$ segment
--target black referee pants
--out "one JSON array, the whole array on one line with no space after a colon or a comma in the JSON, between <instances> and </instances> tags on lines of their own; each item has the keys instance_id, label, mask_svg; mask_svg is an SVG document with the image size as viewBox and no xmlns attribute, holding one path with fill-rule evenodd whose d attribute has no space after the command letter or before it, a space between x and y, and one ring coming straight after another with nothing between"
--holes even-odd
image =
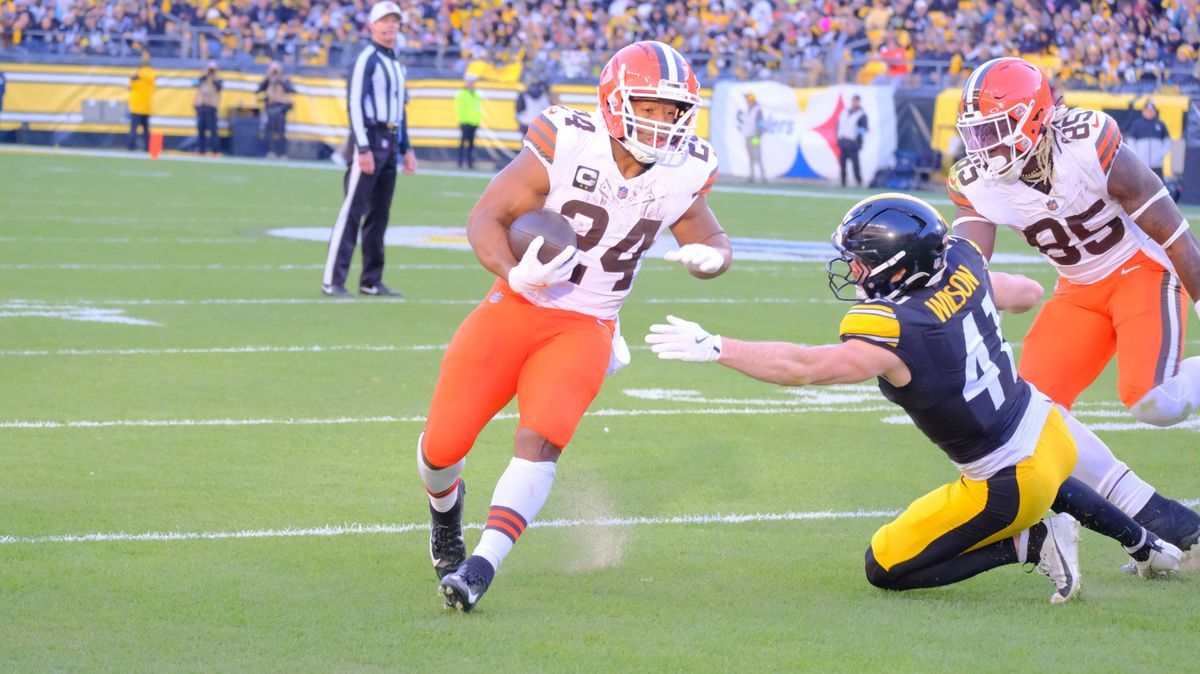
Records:
<instances>
[{"instance_id":1,"label":"black referee pants","mask_svg":"<svg viewBox=\"0 0 1200 674\"><path fill-rule=\"evenodd\" d=\"M326 286L344 286L361 226L363 268L359 283L360 287L372 287L381 283L384 266L384 237L388 225L397 172L397 133L375 127L368 129L368 140L375 164L375 171L371 174L362 173L358 161L358 147L354 149L344 181L345 198L331 234L323 281Z\"/></svg>"}]
</instances>

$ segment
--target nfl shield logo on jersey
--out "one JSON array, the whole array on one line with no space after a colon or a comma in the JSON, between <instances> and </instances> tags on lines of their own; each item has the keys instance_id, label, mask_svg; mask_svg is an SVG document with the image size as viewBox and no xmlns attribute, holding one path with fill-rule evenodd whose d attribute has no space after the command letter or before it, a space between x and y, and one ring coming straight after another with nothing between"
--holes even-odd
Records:
<instances>
[{"instance_id":1,"label":"nfl shield logo on jersey","mask_svg":"<svg viewBox=\"0 0 1200 674\"><path fill-rule=\"evenodd\" d=\"M621 186L617 191L617 196L621 199L625 199L628 195L628 188L625 186Z\"/></svg>"},{"instance_id":2,"label":"nfl shield logo on jersey","mask_svg":"<svg viewBox=\"0 0 1200 674\"><path fill-rule=\"evenodd\" d=\"M1054 199L1049 199L1046 203L1048 210L1052 211L1056 211L1058 207L1057 201Z\"/></svg>"}]
</instances>

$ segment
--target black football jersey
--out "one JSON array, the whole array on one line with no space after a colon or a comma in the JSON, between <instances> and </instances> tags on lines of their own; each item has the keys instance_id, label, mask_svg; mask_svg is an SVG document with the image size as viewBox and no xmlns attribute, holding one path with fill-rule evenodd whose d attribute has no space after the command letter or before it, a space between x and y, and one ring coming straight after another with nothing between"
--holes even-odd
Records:
<instances>
[{"instance_id":1,"label":"black football jersey","mask_svg":"<svg viewBox=\"0 0 1200 674\"><path fill-rule=\"evenodd\" d=\"M1013 353L1000 332L1000 316L994 302L985 259L973 242L952 236L948 246L946 267L934 283L893 300L875 299L854 305L840 323L841 340L859 339L891 349L907 364L913 379L904 387L896 387L882 377L877 382L885 398L901 406L920 429L957 464L973 463L1003 445L1015 433L1030 402L1031 387L1018 377Z\"/></svg>"}]
</instances>

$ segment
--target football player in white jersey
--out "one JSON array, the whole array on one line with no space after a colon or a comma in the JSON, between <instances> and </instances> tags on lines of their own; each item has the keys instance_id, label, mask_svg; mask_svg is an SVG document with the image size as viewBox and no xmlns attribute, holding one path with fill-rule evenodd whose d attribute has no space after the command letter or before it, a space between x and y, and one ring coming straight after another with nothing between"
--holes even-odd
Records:
<instances>
[{"instance_id":1,"label":"football player in white jersey","mask_svg":"<svg viewBox=\"0 0 1200 674\"><path fill-rule=\"evenodd\" d=\"M968 155L953 166L946 187L957 208L954 233L972 240L990 257L999 224L1012 228L1059 270L1059 277L1052 297L1045 303L1024 341L1018 374L1067 410L1117 354L1120 398L1139 421L1164 427L1183 421L1200 403L1200 357L1182 359L1186 314L1182 306L1181 284L1194 301L1200 300L1200 246L1159 178L1121 142L1121 133L1114 120L1102 112L1056 105L1045 75L1035 66L1019 58L997 58L978 67L964 85L957 125ZM1079 423L1068 417L1080 453L1075 475L1150 530L1190 553L1186 566L1194 566L1200 550L1200 514L1160 495Z\"/></svg>"},{"instance_id":2,"label":"football player in white jersey","mask_svg":"<svg viewBox=\"0 0 1200 674\"><path fill-rule=\"evenodd\" d=\"M642 257L662 231L668 228L681 247L667 256L703 280L722 274L732 261L731 244L705 200L716 178L717 159L710 145L693 134L701 101L696 76L683 56L664 43L645 41L626 46L613 56L600 74L598 110L587 112L555 105L532 121L518 157L492 180L468 217L468 238L481 264L498 277L482 303L466 318L451 341L443 360L424 431L418 443L418 470L429 495L432 520L430 551L447 605L469 612L488 588L500 564L548 498L559 457L605 377L614 352L625 351L616 326L617 314L642 264ZM467 559L461 525L464 489L459 474L482 427L516 395L520 413L513 458L496 486L482 538ZM544 206L571 219L579 241L545 265L539 261L540 236L519 261L511 253L506 229L517 216Z\"/></svg>"}]
</instances>

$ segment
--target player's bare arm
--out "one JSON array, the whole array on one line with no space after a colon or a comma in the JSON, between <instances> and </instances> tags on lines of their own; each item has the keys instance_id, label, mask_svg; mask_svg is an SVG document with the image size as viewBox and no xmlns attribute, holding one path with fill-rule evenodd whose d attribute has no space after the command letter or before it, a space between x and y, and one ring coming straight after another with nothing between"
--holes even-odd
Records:
<instances>
[{"instance_id":1,"label":"player's bare arm","mask_svg":"<svg viewBox=\"0 0 1200 674\"><path fill-rule=\"evenodd\" d=\"M1037 281L1022 275L993 271L989 271L995 304L998 310L1013 313L1023 313L1032 309L1044 297L1044 288Z\"/></svg>"},{"instance_id":2,"label":"player's bare arm","mask_svg":"<svg viewBox=\"0 0 1200 674\"><path fill-rule=\"evenodd\" d=\"M516 159L493 178L468 216L467 233L470 245L483 266L501 278L506 279L510 270L518 264L512 253L507 236L507 227L519 215L543 206L550 189L549 177L546 170L529 149L525 148L517 155Z\"/></svg>"},{"instance_id":3,"label":"player's bare arm","mask_svg":"<svg viewBox=\"0 0 1200 674\"><path fill-rule=\"evenodd\" d=\"M779 342L752 342L723 338L723 348L717 362L759 380L784 386L820 385L858 383L882 376L897 386L906 385L911 379L911 374L902 360L893 351L854 338L840 344L811 347Z\"/></svg>"},{"instance_id":4,"label":"player's bare arm","mask_svg":"<svg viewBox=\"0 0 1200 674\"><path fill-rule=\"evenodd\" d=\"M1118 201L1139 227L1155 241L1163 245L1182 283L1194 302L1200 301L1200 247L1195 236L1188 229L1187 222L1159 179L1129 148L1122 146L1113 164L1107 183L1109 194Z\"/></svg>"},{"instance_id":5,"label":"player's bare arm","mask_svg":"<svg viewBox=\"0 0 1200 674\"><path fill-rule=\"evenodd\" d=\"M682 248L690 244L698 244L710 247L720 254L722 261L719 267L714 271L706 271L689 266L690 273L697 278L708 279L721 275L729 268L732 262L732 244L708 204L706 195L700 195L683 215L671 228L673 235Z\"/></svg>"},{"instance_id":6,"label":"player's bare arm","mask_svg":"<svg viewBox=\"0 0 1200 674\"><path fill-rule=\"evenodd\" d=\"M987 220L973 210L959 205L956 208L955 218L952 223L953 234L972 241L978 246L986 259L990 260L994 252L996 234L997 228L996 224Z\"/></svg>"},{"instance_id":7,"label":"player's bare arm","mask_svg":"<svg viewBox=\"0 0 1200 674\"><path fill-rule=\"evenodd\" d=\"M853 338L840 344L812 347L783 342L763 342L735 340L711 334L698 324L669 315L665 324L652 325L645 339L660 359L693 362L716 362L759 380L784 386L820 385L862 382L882 375L897 386L905 386L912 378L906 364L890 349Z\"/></svg>"}]
</instances>

